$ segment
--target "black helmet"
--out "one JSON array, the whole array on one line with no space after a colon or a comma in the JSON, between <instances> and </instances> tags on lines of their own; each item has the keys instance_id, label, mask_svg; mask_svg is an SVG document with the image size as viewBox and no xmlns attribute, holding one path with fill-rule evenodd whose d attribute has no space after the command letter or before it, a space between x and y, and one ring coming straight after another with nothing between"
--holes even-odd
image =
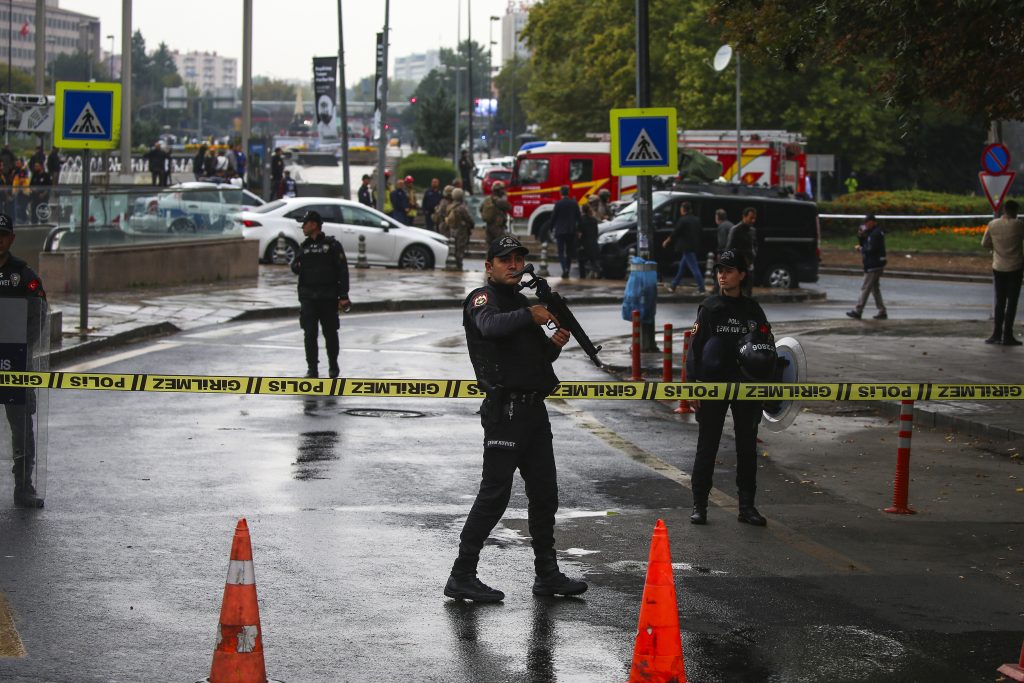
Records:
<instances>
[{"instance_id":1,"label":"black helmet","mask_svg":"<svg viewBox=\"0 0 1024 683\"><path fill-rule=\"evenodd\" d=\"M324 221L320 213L314 210L307 210L304 214L299 220L300 223L304 224L307 222L312 221L316 223L321 226Z\"/></svg>"},{"instance_id":2,"label":"black helmet","mask_svg":"<svg viewBox=\"0 0 1024 683\"><path fill-rule=\"evenodd\" d=\"M761 325L740 339L737 349L737 358L741 374L749 381L762 382L773 380L778 357L774 341L769 326Z\"/></svg>"}]
</instances>

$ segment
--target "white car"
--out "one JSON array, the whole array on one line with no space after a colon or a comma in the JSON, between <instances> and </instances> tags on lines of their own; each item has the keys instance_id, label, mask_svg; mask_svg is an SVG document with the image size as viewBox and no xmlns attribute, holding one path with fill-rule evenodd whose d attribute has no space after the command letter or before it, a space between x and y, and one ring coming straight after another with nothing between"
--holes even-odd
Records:
<instances>
[{"instance_id":1,"label":"white car","mask_svg":"<svg viewBox=\"0 0 1024 683\"><path fill-rule=\"evenodd\" d=\"M244 239L259 240L260 262L286 264L293 260L304 237L299 221L307 211L316 211L324 218L323 231L341 242L351 265L357 261L360 235L365 237L367 264L416 269L431 269L445 264L448 252L447 239L438 233L404 225L376 210L356 202L342 199L321 197L295 197L281 199L242 212L235 217ZM284 239L279 246L279 237Z\"/></svg>"},{"instance_id":2,"label":"white car","mask_svg":"<svg viewBox=\"0 0 1024 683\"><path fill-rule=\"evenodd\" d=\"M167 188L156 195L148 195L135 198L130 215L122 228L125 232L137 234L148 233L193 233L228 232L237 227L233 222L234 215L244 209L264 205L264 200L251 192L232 185L198 181L189 181Z\"/></svg>"}]
</instances>

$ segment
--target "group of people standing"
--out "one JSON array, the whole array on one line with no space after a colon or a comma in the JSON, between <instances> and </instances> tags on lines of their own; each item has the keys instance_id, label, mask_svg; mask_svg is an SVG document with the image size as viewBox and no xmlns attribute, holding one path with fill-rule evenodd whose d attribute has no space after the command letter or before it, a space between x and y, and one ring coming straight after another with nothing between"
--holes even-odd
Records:
<instances>
[{"instance_id":1,"label":"group of people standing","mask_svg":"<svg viewBox=\"0 0 1024 683\"><path fill-rule=\"evenodd\" d=\"M15 155L7 144L0 151L0 212L9 216L19 223L35 223L45 221L50 215L40 207L48 207L50 196L50 187L58 181L62 162L58 152L54 147L48 155L40 145L26 163L24 159Z\"/></svg>"},{"instance_id":2,"label":"group of people standing","mask_svg":"<svg viewBox=\"0 0 1024 683\"><path fill-rule=\"evenodd\" d=\"M238 178L244 182L247 169L247 158L240 144L218 148L205 144L201 144L193 160L193 174L196 180L203 178L217 178L229 181ZM167 173L164 184L169 185L170 168L168 162ZM153 184L158 184L155 175ZM153 174L152 165L150 169Z\"/></svg>"},{"instance_id":3,"label":"group of people standing","mask_svg":"<svg viewBox=\"0 0 1024 683\"><path fill-rule=\"evenodd\" d=\"M549 225L550 235L541 227L538 237L544 243L552 237L556 240L563 279L570 277L572 261L577 259L580 278L601 278L600 254L598 244L598 226L600 222L610 219L612 214L609 204L610 191L603 189L597 194L589 195L586 202L581 205L571 197L569 187L563 185L560 189L560 198L554 205Z\"/></svg>"}]
</instances>

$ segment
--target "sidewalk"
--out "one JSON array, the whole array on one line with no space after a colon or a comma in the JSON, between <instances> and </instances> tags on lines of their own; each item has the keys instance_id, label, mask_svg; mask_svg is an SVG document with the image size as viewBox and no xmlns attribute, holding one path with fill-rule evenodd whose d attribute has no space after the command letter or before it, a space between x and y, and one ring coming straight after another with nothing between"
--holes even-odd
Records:
<instances>
[{"instance_id":1,"label":"sidewalk","mask_svg":"<svg viewBox=\"0 0 1024 683\"><path fill-rule=\"evenodd\" d=\"M956 331L961 343L950 337L949 324L920 321L855 322L844 319L777 324L776 337L792 336L800 340L808 359L810 382L873 382L1020 383L1024 359L1021 349L982 344L990 323L983 321L959 323ZM77 296L51 295L51 306L63 312L64 345L50 356L52 367L59 367L72 359L134 341L223 322L299 315L293 274L285 267L262 266L256 284L221 284L115 293L97 293L90 298L88 335L77 334L79 306ZM350 290L354 312L457 308L472 289L483 283L483 271L451 273L440 270L424 272L374 268L361 270L352 267ZM998 439L1024 439L1019 401L943 402L933 401L917 404L915 422ZM584 280L551 277L548 282L574 305L620 303L625 282L614 280ZM623 335L594 341L605 346L600 357L614 374L630 367L630 324L622 322ZM754 290L761 303L773 303L824 300L824 295L812 290ZM646 378L653 380L661 378L662 354L642 354ZM678 293L669 295L661 291L662 301L697 303L698 296ZM899 402L872 402L871 406L888 413L898 413ZM677 376L682 339L677 337L675 371Z\"/></svg>"}]
</instances>

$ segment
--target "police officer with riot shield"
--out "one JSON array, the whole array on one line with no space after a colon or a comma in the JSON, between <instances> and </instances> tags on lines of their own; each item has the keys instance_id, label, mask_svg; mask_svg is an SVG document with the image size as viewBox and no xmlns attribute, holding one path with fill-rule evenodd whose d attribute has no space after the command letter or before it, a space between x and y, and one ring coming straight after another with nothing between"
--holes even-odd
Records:
<instances>
[{"instance_id":1,"label":"police officer with riot shield","mask_svg":"<svg viewBox=\"0 0 1024 683\"><path fill-rule=\"evenodd\" d=\"M699 307L687 360L687 379L700 382L770 382L775 375L777 356L771 328L760 305L742 294L743 280L749 276L748 265L742 253L727 249L718 258L715 268L721 294L707 297ZM697 450L692 472L693 510L690 519L692 524L706 524L708 500L712 484L714 468L727 411L732 409L737 455L737 484L739 503L738 521L756 526L765 526L767 522L754 505L756 489L756 442L762 407L759 401L705 400L699 402L696 415L699 425Z\"/></svg>"},{"instance_id":2,"label":"police officer with riot shield","mask_svg":"<svg viewBox=\"0 0 1024 683\"><path fill-rule=\"evenodd\" d=\"M571 334L561 327L549 338L540 326L559 323L543 305L530 305L519 289L528 250L515 238L507 234L490 243L485 264L488 284L471 292L464 303L463 318L469 353L479 385L487 392L480 411L484 435L483 469L479 491L461 532L459 551L443 593L448 597L483 602L499 602L505 594L484 584L477 576L478 556L489 534L505 512L510 497L516 468L524 479L528 500L528 522L535 558L535 580L532 591L537 596L578 595L587 590L587 583L568 578L559 570L554 545L554 525L558 502L557 480L550 423L543 400L559 384L552 367Z\"/></svg>"},{"instance_id":3,"label":"police officer with riot shield","mask_svg":"<svg viewBox=\"0 0 1024 683\"><path fill-rule=\"evenodd\" d=\"M0 372L39 371L39 354L48 343L46 320L47 307L44 288L37 274L22 260L14 256L10 251L15 239L13 223L8 215L0 213L0 321ZM38 437L41 431L37 422L41 412L36 391L29 388L0 388L0 398L11 433L14 483L14 504L19 507L34 508L43 507L43 499L36 487L40 482L42 455Z\"/></svg>"}]
</instances>

